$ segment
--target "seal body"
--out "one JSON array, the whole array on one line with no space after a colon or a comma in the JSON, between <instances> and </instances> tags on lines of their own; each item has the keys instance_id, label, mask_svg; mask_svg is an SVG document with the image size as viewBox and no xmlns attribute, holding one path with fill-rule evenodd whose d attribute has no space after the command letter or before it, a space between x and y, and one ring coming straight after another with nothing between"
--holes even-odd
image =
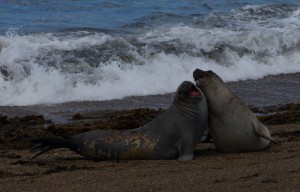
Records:
<instances>
[{"instance_id":1,"label":"seal body","mask_svg":"<svg viewBox=\"0 0 300 192\"><path fill-rule=\"evenodd\" d=\"M139 128L127 131L101 130L97 130L78 134L68 138L48 138L36 139L31 142L41 144L35 148L40 151L33 158L51 149L60 148L68 148L88 158L103 160L112 159L177 159L181 161L190 160L193 158L193 147L201 138L207 126L207 120L208 116L206 99L200 90L191 82L185 81L178 88L175 94L173 102L169 109L146 125Z\"/></svg>"},{"instance_id":2,"label":"seal body","mask_svg":"<svg viewBox=\"0 0 300 192\"><path fill-rule=\"evenodd\" d=\"M225 152L243 152L258 151L268 147L271 141L277 142L270 135L269 131L256 117L251 111L248 106L239 99L228 87L217 74L212 71L203 71L199 69L196 69L193 74L196 84L203 92L207 100L209 116L208 119L209 132L212 137L217 150Z\"/></svg>"}]
</instances>

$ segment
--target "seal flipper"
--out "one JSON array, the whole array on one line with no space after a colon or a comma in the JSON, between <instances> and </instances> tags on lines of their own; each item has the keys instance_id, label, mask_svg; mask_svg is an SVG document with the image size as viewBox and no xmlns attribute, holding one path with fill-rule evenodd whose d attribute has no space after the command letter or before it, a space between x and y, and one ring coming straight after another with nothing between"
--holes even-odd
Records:
<instances>
[{"instance_id":1,"label":"seal flipper","mask_svg":"<svg viewBox=\"0 0 300 192\"><path fill-rule=\"evenodd\" d=\"M35 158L44 153L50 150L56 149L59 148L68 148L74 151L76 148L76 147L67 137L65 138L48 138L34 139L29 142L31 142L39 145L31 149L31 151L35 152L39 152L37 154L30 158L30 160Z\"/></svg>"},{"instance_id":2,"label":"seal flipper","mask_svg":"<svg viewBox=\"0 0 300 192\"><path fill-rule=\"evenodd\" d=\"M253 128L256 134L261 137L273 142L279 145L280 145L280 143L271 137L271 136L267 128L262 124L260 122L254 121L253 123L252 121Z\"/></svg>"},{"instance_id":3,"label":"seal flipper","mask_svg":"<svg viewBox=\"0 0 300 192\"><path fill-rule=\"evenodd\" d=\"M52 149L48 146L43 146L42 144L38 146L31 149L31 151L35 152L39 152L33 156L28 159L31 160L50 150Z\"/></svg>"},{"instance_id":4,"label":"seal flipper","mask_svg":"<svg viewBox=\"0 0 300 192\"><path fill-rule=\"evenodd\" d=\"M211 134L208 132L207 131L207 135L203 136L201 139L200 143L213 143Z\"/></svg>"},{"instance_id":5,"label":"seal flipper","mask_svg":"<svg viewBox=\"0 0 300 192\"><path fill-rule=\"evenodd\" d=\"M179 155L179 156L177 160L180 161L185 161L192 160L193 158L193 146L192 139L183 139L183 140L179 148L178 147Z\"/></svg>"}]
</instances>

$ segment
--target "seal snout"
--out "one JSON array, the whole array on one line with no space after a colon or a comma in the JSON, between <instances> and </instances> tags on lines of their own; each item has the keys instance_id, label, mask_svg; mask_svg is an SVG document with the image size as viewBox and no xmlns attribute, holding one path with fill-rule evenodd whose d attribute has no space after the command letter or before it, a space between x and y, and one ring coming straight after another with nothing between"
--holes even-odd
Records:
<instances>
[{"instance_id":1,"label":"seal snout","mask_svg":"<svg viewBox=\"0 0 300 192\"><path fill-rule=\"evenodd\" d=\"M193 73L194 80L197 81L198 79L205 78L205 71L199 70L201 69L196 69Z\"/></svg>"}]
</instances>

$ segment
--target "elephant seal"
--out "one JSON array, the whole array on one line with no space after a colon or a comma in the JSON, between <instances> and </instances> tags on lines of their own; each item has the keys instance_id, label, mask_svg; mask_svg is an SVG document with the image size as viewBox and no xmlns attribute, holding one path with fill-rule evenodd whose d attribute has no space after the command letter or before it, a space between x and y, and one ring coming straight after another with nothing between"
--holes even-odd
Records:
<instances>
[{"instance_id":1,"label":"elephant seal","mask_svg":"<svg viewBox=\"0 0 300 192\"><path fill-rule=\"evenodd\" d=\"M279 143L271 137L268 129L259 121L246 104L241 101L227 86L217 74L212 71L203 71L197 68L193 73L196 84L202 91L206 98L208 106L208 120L209 132L213 139L215 146L218 151L229 152L246 152L263 150L268 147L271 141Z\"/></svg>"},{"instance_id":2,"label":"elephant seal","mask_svg":"<svg viewBox=\"0 0 300 192\"><path fill-rule=\"evenodd\" d=\"M156 159L177 159L180 161L193 160L193 148L196 143L199 142L207 126L207 120L208 116L206 99L202 92L191 82L183 81L178 88L175 94L174 99L170 107L162 114L147 124L139 128L127 131L101 130L96 130L79 134L66 138L49 138L35 139L30 142L41 144L33 149L40 151L30 159L40 155L49 150L60 148L67 148L85 157L94 159L103 160Z\"/></svg>"}]
</instances>

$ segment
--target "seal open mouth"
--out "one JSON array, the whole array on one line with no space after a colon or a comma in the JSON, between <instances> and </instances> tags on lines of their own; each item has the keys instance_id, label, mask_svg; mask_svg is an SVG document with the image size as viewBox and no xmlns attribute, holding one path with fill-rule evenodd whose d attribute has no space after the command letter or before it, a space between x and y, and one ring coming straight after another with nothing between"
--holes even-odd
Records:
<instances>
[{"instance_id":1,"label":"seal open mouth","mask_svg":"<svg viewBox=\"0 0 300 192\"><path fill-rule=\"evenodd\" d=\"M193 85L190 90L190 95L193 96L199 96L200 94L200 90L194 85Z\"/></svg>"}]
</instances>

